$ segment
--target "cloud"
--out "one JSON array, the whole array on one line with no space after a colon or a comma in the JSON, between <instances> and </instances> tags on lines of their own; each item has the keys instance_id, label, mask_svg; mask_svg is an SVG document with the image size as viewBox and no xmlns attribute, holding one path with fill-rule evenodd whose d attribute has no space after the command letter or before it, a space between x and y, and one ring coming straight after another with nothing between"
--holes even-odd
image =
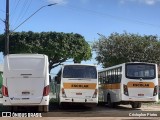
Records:
<instances>
[{"instance_id":1,"label":"cloud","mask_svg":"<svg viewBox=\"0 0 160 120\"><path fill-rule=\"evenodd\" d=\"M49 3L53 3L64 4L62 5L67 4L67 0L48 0Z\"/></svg>"},{"instance_id":2,"label":"cloud","mask_svg":"<svg viewBox=\"0 0 160 120\"><path fill-rule=\"evenodd\" d=\"M157 2L159 1L157 0L143 0L144 3L148 5L153 5Z\"/></svg>"},{"instance_id":3,"label":"cloud","mask_svg":"<svg viewBox=\"0 0 160 120\"><path fill-rule=\"evenodd\" d=\"M128 2L136 2L142 4L150 5L154 5L159 2L160 2L160 0L120 0L120 3L123 4L124 4Z\"/></svg>"}]
</instances>

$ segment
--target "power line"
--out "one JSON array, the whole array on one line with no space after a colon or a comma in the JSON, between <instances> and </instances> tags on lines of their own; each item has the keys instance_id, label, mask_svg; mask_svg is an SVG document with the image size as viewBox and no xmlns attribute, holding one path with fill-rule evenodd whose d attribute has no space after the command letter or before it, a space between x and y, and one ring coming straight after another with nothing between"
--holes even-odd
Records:
<instances>
[{"instance_id":1,"label":"power line","mask_svg":"<svg viewBox=\"0 0 160 120\"><path fill-rule=\"evenodd\" d=\"M10 17L14 16L15 13L17 12L15 12L19 4L20 0L17 1L19 2L17 2L15 7L13 11L12 9L13 14L11 12Z\"/></svg>"},{"instance_id":2,"label":"power line","mask_svg":"<svg viewBox=\"0 0 160 120\"><path fill-rule=\"evenodd\" d=\"M57 4L59 3L52 3L54 4L50 4L42 6L33 13L26 19L22 22L15 28L11 31L13 32L23 24L33 16L42 9L46 7L52 6Z\"/></svg>"},{"instance_id":3,"label":"power line","mask_svg":"<svg viewBox=\"0 0 160 120\"><path fill-rule=\"evenodd\" d=\"M19 21L20 23L28 11L30 6L32 2L32 0L28 1L27 0L26 7L26 8L21 16L20 18L19 16ZM27 4L28 4L28 5L27 6Z\"/></svg>"},{"instance_id":4,"label":"power line","mask_svg":"<svg viewBox=\"0 0 160 120\"><path fill-rule=\"evenodd\" d=\"M22 3L18 3L22 5L21 8L18 9L20 9L18 15L18 16L12 25L13 26L19 22L21 17L24 12L25 7L26 8L28 1L29 0L25 0L25 1L22 2L24 3L20 2ZM17 5L17 7L18 7L18 6Z\"/></svg>"},{"instance_id":5,"label":"power line","mask_svg":"<svg viewBox=\"0 0 160 120\"><path fill-rule=\"evenodd\" d=\"M80 7L76 7L72 5L65 6L65 7L73 10L77 9L75 10L82 10L86 12L84 13L88 12L90 15L90 13L96 15L104 17L108 17L119 21L126 22L131 22L137 24L146 25L154 27L160 28L160 25L156 25L151 23L146 23L148 22L141 21L137 19L132 19L119 16L112 15L107 13L104 13L92 10L85 8Z\"/></svg>"}]
</instances>

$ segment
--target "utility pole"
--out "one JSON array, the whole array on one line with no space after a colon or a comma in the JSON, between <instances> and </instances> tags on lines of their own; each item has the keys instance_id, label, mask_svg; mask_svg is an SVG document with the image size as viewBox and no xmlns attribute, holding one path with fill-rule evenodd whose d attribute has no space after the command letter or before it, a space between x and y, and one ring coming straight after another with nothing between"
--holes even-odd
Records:
<instances>
[{"instance_id":1,"label":"utility pole","mask_svg":"<svg viewBox=\"0 0 160 120\"><path fill-rule=\"evenodd\" d=\"M10 54L9 53L9 37L10 33L9 26L9 0L6 0L6 20L4 21L5 23L5 50L4 55ZM55 5L58 3L55 3L51 4L45 5L41 7L36 11L32 14L25 20L12 31L13 32L23 24L34 15L43 8L49 6ZM3 21L1 18L0 20Z\"/></svg>"},{"instance_id":2,"label":"utility pole","mask_svg":"<svg viewBox=\"0 0 160 120\"><path fill-rule=\"evenodd\" d=\"M5 55L9 54L9 0L6 0L6 14L5 27Z\"/></svg>"}]
</instances>

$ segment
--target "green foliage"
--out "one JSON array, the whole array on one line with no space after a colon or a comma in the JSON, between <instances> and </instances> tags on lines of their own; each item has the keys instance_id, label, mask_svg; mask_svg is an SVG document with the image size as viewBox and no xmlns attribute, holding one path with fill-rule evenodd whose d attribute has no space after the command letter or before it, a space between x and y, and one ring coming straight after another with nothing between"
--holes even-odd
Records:
<instances>
[{"instance_id":1,"label":"green foliage","mask_svg":"<svg viewBox=\"0 0 160 120\"><path fill-rule=\"evenodd\" d=\"M10 47L10 54L21 53L35 53L44 54L48 55L50 64L50 70L66 60L71 58L75 60L73 61L79 62L83 60L87 60L91 58L91 50L89 44L85 41L84 37L79 34L67 33L59 32L61 33L53 32L47 32L35 33L30 31L28 32L15 32L10 35L10 43L9 41ZM0 37L0 52L1 50L4 54L4 34L1 34Z\"/></svg>"},{"instance_id":2,"label":"green foliage","mask_svg":"<svg viewBox=\"0 0 160 120\"><path fill-rule=\"evenodd\" d=\"M132 34L126 33L120 34L116 33L112 33L109 37L106 37L102 35L97 42L94 43L93 48L96 52L97 53L97 57L96 58L99 63L103 63L102 64L103 67L107 67L119 64L126 62L150 62L159 64L160 62L160 41L159 41L157 36L151 36L153 35L146 36L148 35L141 36L137 34Z\"/></svg>"}]
</instances>

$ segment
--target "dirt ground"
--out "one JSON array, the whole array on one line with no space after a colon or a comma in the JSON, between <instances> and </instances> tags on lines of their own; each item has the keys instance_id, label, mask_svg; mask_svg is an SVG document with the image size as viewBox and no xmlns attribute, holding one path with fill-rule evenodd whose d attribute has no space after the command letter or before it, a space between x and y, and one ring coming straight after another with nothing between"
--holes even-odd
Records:
<instances>
[{"instance_id":1,"label":"dirt ground","mask_svg":"<svg viewBox=\"0 0 160 120\"><path fill-rule=\"evenodd\" d=\"M160 105L154 104L145 104L139 109L132 109L130 105L122 105L117 108L109 108L106 106L98 106L94 108L90 109L86 108L82 109L74 109L70 108L62 110L58 109L53 109L48 112L49 113L44 113L45 115L42 114L43 117L33 118L0 118L0 120L132 120L136 119L140 120L144 119L159 120L160 118ZM147 116L143 117L144 113ZM54 117L49 117L52 116ZM95 117L92 117L93 116Z\"/></svg>"}]
</instances>

